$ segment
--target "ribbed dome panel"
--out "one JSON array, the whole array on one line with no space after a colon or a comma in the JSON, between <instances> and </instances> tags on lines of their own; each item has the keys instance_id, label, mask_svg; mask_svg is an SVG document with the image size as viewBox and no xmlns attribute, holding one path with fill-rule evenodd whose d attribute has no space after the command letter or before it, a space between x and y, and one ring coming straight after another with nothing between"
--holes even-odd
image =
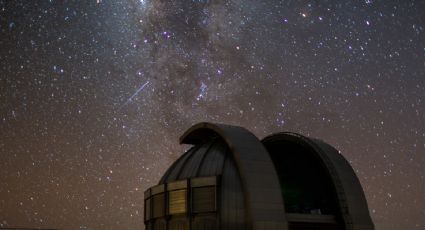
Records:
<instances>
[{"instance_id":1,"label":"ribbed dome panel","mask_svg":"<svg viewBox=\"0 0 425 230\"><path fill-rule=\"evenodd\" d=\"M226 157L230 157L230 155L226 154L229 150L229 149L225 142L219 138L213 138L213 139L198 145L190 149L177 160L168 170L160 180L159 184L167 183L178 180L181 180L189 178L222 175L223 171L224 163Z\"/></svg>"}]
</instances>

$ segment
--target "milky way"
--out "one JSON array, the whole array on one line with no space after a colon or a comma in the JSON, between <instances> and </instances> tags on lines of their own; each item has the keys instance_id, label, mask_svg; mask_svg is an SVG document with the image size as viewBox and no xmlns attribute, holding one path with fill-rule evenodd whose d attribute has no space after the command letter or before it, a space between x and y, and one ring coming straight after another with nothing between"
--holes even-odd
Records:
<instances>
[{"instance_id":1,"label":"milky way","mask_svg":"<svg viewBox=\"0 0 425 230\"><path fill-rule=\"evenodd\" d=\"M425 229L425 1L355 1L199 0L158 0L16 1L0 0L0 227L45 227L67 229L143 229L143 191L157 182L166 169L188 146L178 146L178 137L193 124L202 121L216 122L244 126L260 138L277 131L293 131L322 139L338 148L353 166L365 191L372 217L378 230Z\"/></svg>"}]
</instances>

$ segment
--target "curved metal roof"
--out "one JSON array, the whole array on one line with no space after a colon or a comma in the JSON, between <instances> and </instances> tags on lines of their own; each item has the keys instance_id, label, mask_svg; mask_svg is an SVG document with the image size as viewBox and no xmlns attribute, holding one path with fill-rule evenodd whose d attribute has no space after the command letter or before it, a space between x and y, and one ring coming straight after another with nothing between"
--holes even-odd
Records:
<instances>
[{"instance_id":1,"label":"curved metal roof","mask_svg":"<svg viewBox=\"0 0 425 230\"><path fill-rule=\"evenodd\" d=\"M244 193L245 205L245 214L247 218L247 229L287 229L287 224L280 190L279 181L273 163L270 158L268 153L257 137L247 130L240 127L218 124L204 123L200 123L193 126L182 135L180 142L186 144L193 144L195 146L178 159L169 169L160 181L160 184L176 180L195 177L202 176L202 172L217 175L222 174L218 166L222 164L217 158L231 157L234 161L241 180ZM208 167L216 168L213 170L204 170Z\"/></svg>"},{"instance_id":2,"label":"curved metal roof","mask_svg":"<svg viewBox=\"0 0 425 230\"><path fill-rule=\"evenodd\" d=\"M269 145L278 142L291 142L309 149L318 160L317 162L323 165L328 175L331 179L337 195L340 211L346 230L353 230L359 229L370 230L374 229L368 210L366 200L359 181L350 165L338 151L329 145L319 140L292 133L280 133L271 135L265 138L260 142L257 137L244 128L220 124L199 123L187 130L180 138L181 143L195 145L184 154L171 166L160 180L160 184L191 178L223 175L229 162L239 176L243 194L244 212L246 223L246 229L252 230L269 229L283 230L288 228L288 222L281 191L279 177L271 157L272 152L267 151Z\"/></svg>"},{"instance_id":3,"label":"curved metal roof","mask_svg":"<svg viewBox=\"0 0 425 230\"><path fill-rule=\"evenodd\" d=\"M206 141L191 148L178 159L172 165L166 172L161 179L159 183L161 184L179 180L198 177L205 177L212 176L221 175L223 171L223 167L226 157L228 157L229 148L227 146L220 138L212 137L211 139Z\"/></svg>"}]
</instances>

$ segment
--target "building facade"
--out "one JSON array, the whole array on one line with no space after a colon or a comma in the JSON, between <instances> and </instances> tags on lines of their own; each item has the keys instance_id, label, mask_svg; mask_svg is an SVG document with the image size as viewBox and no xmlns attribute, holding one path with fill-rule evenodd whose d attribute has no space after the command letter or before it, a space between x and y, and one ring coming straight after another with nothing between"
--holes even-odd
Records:
<instances>
[{"instance_id":1,"label":"building facade","mask_svg":"<svg viewBox=\"0 0 425 230\"><path fill-rule=\"evenodd\" d=\"M255 135L241 127L207 123L200 123L192 127L182 135L180 143L194 145L169 167L157 185L145 191L145 225L147 230L310 230L373 230L374 226L370 217L365 197L359 181L350 165L338 151L322 141L293 133L278 133L269 136L260 141Z\"/></svg>"}]
</instances>

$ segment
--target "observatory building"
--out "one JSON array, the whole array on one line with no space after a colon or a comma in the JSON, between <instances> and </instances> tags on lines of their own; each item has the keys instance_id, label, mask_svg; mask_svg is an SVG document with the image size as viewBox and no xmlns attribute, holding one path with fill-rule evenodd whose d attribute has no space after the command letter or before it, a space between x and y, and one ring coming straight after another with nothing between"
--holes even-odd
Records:
<instances>
[{"instance_id":1,"label":"observatory building","mask_svg":"<svg viewBox=\"0 0 425 230\"><path fill-rule=\"evenodd\" d=\"M319 140L292 133L278 133L269 136L260 141L255 135L241 127L207 123L200 123L187 130L180 139L180 143L194 145L169 167L157 185L145 191L145 222L146 230L373 230L374 226L371 220L363 191L358 179L350 165L338 151L331 146Z\"/></svg>"}]
</instances>

